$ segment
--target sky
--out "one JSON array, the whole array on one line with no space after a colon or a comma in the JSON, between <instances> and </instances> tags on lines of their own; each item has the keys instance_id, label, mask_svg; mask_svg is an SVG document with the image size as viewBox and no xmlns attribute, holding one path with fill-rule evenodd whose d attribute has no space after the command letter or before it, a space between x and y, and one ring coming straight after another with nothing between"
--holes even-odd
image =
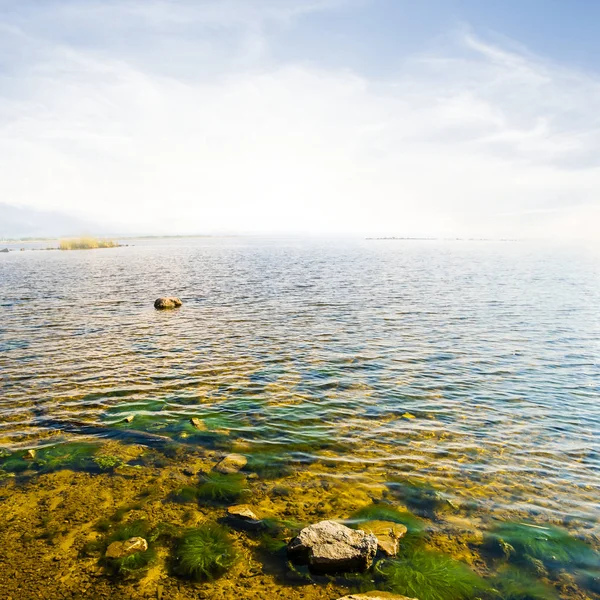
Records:
<instances>
[{"instance_id":1,"label":"sky","mask_svg":"<svg viewBox=\"0 0 600 600\"><path fill-rule=\"evenodd\" d=\"M421 0L22 0L0 0L0 235L12 233L2 229L2 206L40 216L50 225L54 218L83 223L89 231L151 234L321 234L378 236L594 239L600 236L600 43L595 26L600 20L600 3L595 0Z\"/></svg>"}]
</instances>

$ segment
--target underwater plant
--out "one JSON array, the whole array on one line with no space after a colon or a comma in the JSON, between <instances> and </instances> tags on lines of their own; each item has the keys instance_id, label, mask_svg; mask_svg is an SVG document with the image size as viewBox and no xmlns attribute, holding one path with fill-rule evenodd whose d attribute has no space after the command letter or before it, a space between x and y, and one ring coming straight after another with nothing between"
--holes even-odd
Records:
<instances>
[{"instance_id":1,"label":"underwater plant","mask_svg":"<svg viewBox=\"0 0 600 600\"><path fill-rule=\"evenodd\" d=\"M586 543L570 535L568 531L552 525L544 526L523 522L501 522L487 534L484 544L484 549L497 556L502 556L513 562L534 568L538 565L550 570L554 570L564 566L588 568L600 567L600 555Z\"/></svg>"},{"instance_id":2,"label":"underwater plant","mask_svg":"<svg viewBox=\"0 0 600 600\"><path fill-rule=\"evenodd\" d=\"M93 462L103 471L107 471L112 470L121 466L125 464L121 458L115 456L107 455L99 455L92 458Z\"/></svg>"},{"instance_id":3,"label":"underwater plant","mask_svg":"<svg viewBox=\"0 0 600 600\"><path fill-rule=\"evenodd\" d=\"M197 490L197 496L200 500L225 503L229 502L233 502L241 498L246 491L246 480L244 476L239 474L223 474L216 472L211 472L201 476L201 483Z\"/></svg>"},{"instance_id":4,"label":"underwater plant","mask_svg":"<svg viewBox=\"0 0 600 600\"><path fill-rule=\"evenodd\" d=\"M399 510L390 505L381 503L367 505L351 515L348 521L358 525L363 522L370 521L388 521L405 525L408 531L406 537L417 536L422 533L425 527L425 523L421 519L410 512L405 510Z\"/></svg>"},{"instance_id":5,"label":"underwater plant","mask_svg":"<svg viewBox=\"0 0 600 600\"><path fill-rule=\"evenodd\" d=\"M439 491L426 482L412 479L392 479L385 484L395 497L418 515L430 518L434 517L436 512L446 508L450 505Z\"/></svg>"},{"instance_id":6,"label":"underwater plant","mask_svg":"<svg viewBox=\"0 0 600 600\"><path fill-rule=\"evenodd\" d=\"M175 490L169 494L168 499L173 502L182 504L194 502L196 501L197 493L197 489L193 487L189 486L185 486Z\"/></svg>"},{"instance_id":7,"label":"underwater plant","mask_svg":"<svg viewBox=\"0 0 600 600\"><path fill-rule=\"evenodd\" d=\"M112 574L124 576L141 575L144 571L156 558L156 553L150 545L147 550L139 552L135 552L119 558L110 558L104 557L103 563ZM125 541L133 537L141 537L147 540L149 531L149 526L147 521L139 520L120 525L105 541L107 548L112 542L119 541Z\"/></svg>"},{"instance_id":8,"label":"underwater plant","mask_svg":"<svg viewBox=\"0 0 600 600\"><path fill-rule=\"evenodd\" d=\"M174 573L182 577L199 581L212 579L226 572L237 560L237 555L231 539L226 529L214 523L207 523L199 527L187 530L176 544L172 559Z\"/></svg>"},{"instance_id":9,"label":"underwater plant","mask_svg":"<svg viewBox=\"0 0 600 600\"><path fill-rule=\"evenodd\" d=\"M558 600L559 596L555 589L514 567L508 567L500 570L494 579L491 580L492 591L499 598L503 600Z\"/></svg>"},{"instance_id":10,"label":"underwater plant","mask_svg":"<svg viewBox=\"0 0 600 600\"><path fill-rule=\"evenodd\" d=\"M423 550L416 550L403 554L397 558L382 561L375 566L376 572L381 575L388 590L400 594L425 600L464 600L472 598L479 592L484 591L489 588L485 581L466 565L440 553Z\"/></svg>"}]
</instances>

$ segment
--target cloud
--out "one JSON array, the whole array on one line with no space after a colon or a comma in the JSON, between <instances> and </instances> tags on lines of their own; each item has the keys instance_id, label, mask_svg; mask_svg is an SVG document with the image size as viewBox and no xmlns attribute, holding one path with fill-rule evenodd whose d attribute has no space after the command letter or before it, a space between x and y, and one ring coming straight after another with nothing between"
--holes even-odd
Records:
<instances>
[{"instance_id":1,"label":"cloud","mask_svg":"<svg viewBox=\"0 0 600 600\"><path fill-rule=\"evenodd\" d=\"M340 9L340 2L229 1L225 2L125 2L121 3L53 2L63 10L63 26L52 35L41 35L47 14L27 26L22 13L4 18L4 45L15 49L9 67L0 72L0 198L16 204L59 210L104 222L111 220L132 231L178 233L203 232L321 232L365 234L572 237L597 235L588 220L598 216L600 124L596 108L600 99L600 82L592 75L571 71L524 52L492 45L468 32L455 37L443 49L405 58L401 70L379 79L351 68L335 69L320 65L276 62L269 52L269 28L289 27L308 12ZM119 29L131 33L126 41L107 35L109 20L119 14ZM88 38L75 40L67 32L78 23ZM160 41L163 47L146 55L150 41Z\"/></svg>"}]
</instances>

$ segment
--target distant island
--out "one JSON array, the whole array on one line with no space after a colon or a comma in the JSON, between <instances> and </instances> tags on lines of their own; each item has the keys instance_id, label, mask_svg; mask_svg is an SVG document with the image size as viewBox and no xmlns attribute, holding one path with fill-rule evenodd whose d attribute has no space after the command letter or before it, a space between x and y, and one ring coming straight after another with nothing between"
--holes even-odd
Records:
<instances>
[{"instance_id":1,"label":"distant island","mask_svg":"<svg viewBox=\"0 0 600 600\"><path fill-rule=\"evenodd\" d=\"M75 250L119 247L119 244L113 240L93 238L94 237L79 237L81 238L64 239L60 240L59 247L60 250Z\"/></svg>"}]
</instances>

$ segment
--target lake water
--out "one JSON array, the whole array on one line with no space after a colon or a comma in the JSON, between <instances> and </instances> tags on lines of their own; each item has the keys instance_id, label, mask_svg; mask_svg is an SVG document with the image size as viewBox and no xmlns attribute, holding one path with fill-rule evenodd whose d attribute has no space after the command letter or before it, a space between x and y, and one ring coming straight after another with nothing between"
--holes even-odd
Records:
<instances>
[{"instance_id":1,"label":"lake water","mask_svg":"<svg viewBox=\"0 0 600 600\"><path fill-rule=\"evenodd\" d=\"M448 590L442 598L598 598L600 593L600 255L588 250L513 242L364 240L344 241L226 238L131 240L128 247L85 251L25 251L0 254L0 506L7 521L0 528L1 597L30 598L44 585L45 597L284 598L336 598L357 589L415 590L390 575L389 558L367 576L320 577L287 562L284 550L257 535L226 523L240 559L224 576L197 584L175 575L169 555L183 529L223 519L227 505L248 502L262 516L287 522L270 541L288 540L302 524L339 518L360 527L362 509L379 518L388 509L416 522L413 543L433 556L437 551L467 565L490 589ZM140 573L112 575L100 557L112 531L136 519L155 527L165 521L179 530L156 544L157 558ZM243 490L228 497L189 497L219 459L232 452L246 456L247 464L233 482ZM185 304L175 311L155 311L152 302L160 295L179 295ZM552 543L571 548L563 560L556 557ZM420 600L436 597L429 588L417 589ZM535 543L548 541L548 559ZM191 417L201 419L201 430L190 424ZM525 539L538 526L544 534Z\"/></svg>"}]
</instances>

